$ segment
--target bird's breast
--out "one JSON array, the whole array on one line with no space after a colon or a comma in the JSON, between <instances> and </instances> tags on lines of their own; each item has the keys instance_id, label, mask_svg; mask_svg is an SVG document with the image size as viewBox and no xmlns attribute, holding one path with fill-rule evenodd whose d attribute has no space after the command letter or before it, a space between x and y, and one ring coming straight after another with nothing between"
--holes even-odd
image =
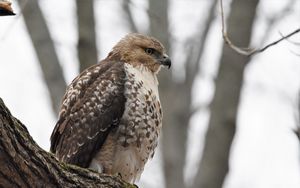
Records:
<instances>
[{"instance_id":1,"label":"bird's breast","mask_svg":"<svg viewBox=\"0 0 300 188\"><path fill-rule=\"evenodd\" d=\"M130 158L135 161L134 164L129 165L128 170L134 169L134 172L142 172L143 168L149 157L153 157L155 148L156 148L162 123L162 112L158 92L158 84L156 76L146 70L129 66L125 66L126 72L125 90L124 92L126 99L125 110L117 131L118 138L117 139L119 144L123 149L118 149L116 156L131 156Z\"/></svg>"},{"instance_id":2,"label":"bird's breast","mask_svg":"<svg viewBox=\"0 0 300 188\"><path fill-rule=\"evenodd\" d=\"M156 76L150 71L142 67L133 67L129 65L125 65L126 73L125 90L124 92L126 99L125 111L119 127L120 131L124 136L120 136L120 140L125 146L131 144L136 144L139 148L142 143L150 146L148 147L156 146L157 139L161 128L162 118L162 113L161 106L159 98L158 89L158 84Z\"/></svg>"}]
</instances>

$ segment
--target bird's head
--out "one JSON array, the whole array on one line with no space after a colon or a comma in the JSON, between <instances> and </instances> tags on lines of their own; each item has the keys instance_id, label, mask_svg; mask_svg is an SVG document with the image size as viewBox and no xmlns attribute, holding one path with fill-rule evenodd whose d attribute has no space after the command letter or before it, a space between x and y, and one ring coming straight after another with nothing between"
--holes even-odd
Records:
<instances>
[{"instance_id":1,"label":"bird's head","mask_svg":"<svg viewBox=\"0 0 300 188\"><path fill-rule=\"evenodd\" d=\"M164 46L155 38L136 33L132 33L127 35L116 44L108 55L108 59L120 60L130 64L133 66L143 66L147 68L154 73L157 73L160 69L161 66L167 66L169 69L171 65L171 61L168 55L166 54Z\"/></svg>"}]
</instances>

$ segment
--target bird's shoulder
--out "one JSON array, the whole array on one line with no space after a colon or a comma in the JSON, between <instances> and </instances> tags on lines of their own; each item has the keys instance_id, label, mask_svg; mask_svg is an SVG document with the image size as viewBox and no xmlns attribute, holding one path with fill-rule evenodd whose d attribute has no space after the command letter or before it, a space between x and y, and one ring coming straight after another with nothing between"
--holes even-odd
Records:
<instances>
[{"instance_id":1,"label":"bird's shoulder","mask_svg":"<svg viewBox=\"0 0 300 188\"><path fill-rule=\"evenodd\" d=\"M82 72L78 77L76 77L68 87L62 103L59 119L51 136L51 151L59 154L58 158L64 158L64 161L75 164L84 163L82 166L86 166L90 162L91 157L84 159L79 158L86 154L90 154L91 150L94 151L102 145L110 129L113 125L117 125L123 114L126 100L124 94L124 86L126 74L124 68L124 63L120 61L111 61L105 60L91 67ZM62 146L67 143L68 147Z\"/></svg>"},{"instance_id":2,"label":"bird's shoulder","mask_svg":"<svg viewBox=\"0 0 300 188\"><path fill-rule=\"evenodd\" d=\"M77 101L85 96L85 94L89 92L91 88L95 89L102 90L106 87L107 87L108 82L113 82L116 84L120 84L117 82L122 82L125 76L124 65L124 63L120 61L112 61L104 60L100 62L100 63L90 67L85 70L73 80L67 89L63 99L62 107L67 106L72 106L72 102Z\"/></svg>"}]
</instances>

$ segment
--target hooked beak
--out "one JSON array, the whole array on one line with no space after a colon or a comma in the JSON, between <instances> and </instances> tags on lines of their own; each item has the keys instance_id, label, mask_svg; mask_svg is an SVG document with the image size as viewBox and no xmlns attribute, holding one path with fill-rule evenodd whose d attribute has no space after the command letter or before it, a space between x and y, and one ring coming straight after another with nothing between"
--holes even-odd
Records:
<instances>
[{"instance_id":1,"label":"hooked beak","mask_svg":"<svg viewBox=\"0 0 300 188\"><path fill-rule=\"evenodd\" d=\"M159 60L160 64L168 67L169 70L171 66L171 60L168 55L164 54L163 55L162 59Z\"/></svg>"}]
</instances>

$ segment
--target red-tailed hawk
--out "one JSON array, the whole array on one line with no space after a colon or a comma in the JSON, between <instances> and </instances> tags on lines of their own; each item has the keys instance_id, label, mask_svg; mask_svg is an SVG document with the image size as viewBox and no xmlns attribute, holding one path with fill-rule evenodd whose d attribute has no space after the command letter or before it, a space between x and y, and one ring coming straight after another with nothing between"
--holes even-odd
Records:
<instances>
[{"instance_id":1,"label":"red-tailed hawk","mask_svg":"<svg viewBox=\"0 0 300 188\"><path fill-rule=\"evenodd\" d=\"M116 45L104 60L97 64L87 69L74 79L68 87L62 103L59 119L55 127L51 136L51 151L56 155L59 160L86 168L91 168L101 173L114 174L120 174L123 179L129 182L135 182L140 176L148 159L153 156L156 147L158 142L158 138L162 124L162 111L159 97L157 75L161 66L171 66L171 62L169 58L165 53L163 45L155 38L139 34L129 34L120 41Z\"/></svg>"}]
</instances>

